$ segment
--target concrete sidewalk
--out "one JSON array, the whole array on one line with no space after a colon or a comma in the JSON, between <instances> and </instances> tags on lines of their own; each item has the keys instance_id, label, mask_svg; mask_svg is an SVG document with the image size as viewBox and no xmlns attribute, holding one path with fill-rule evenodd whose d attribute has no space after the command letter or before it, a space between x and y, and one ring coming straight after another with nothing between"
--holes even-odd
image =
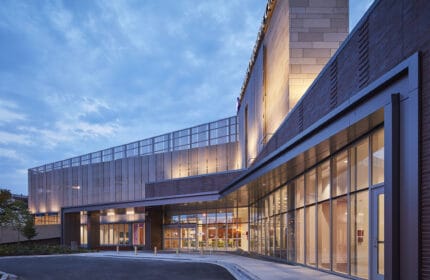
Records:
<instances>
[{"instance_id":1,"label":"concrete sidewalk","mask_svg":"<svg viewBox=\"0 0 430 280\"><path fill-rule=\"evenodd\" d=\"M300 266L296 266L278 263L224 253L215 253L211 255L206 255L182 253L178 254L166 253L158 253L157 255L147 252L138 252L136 256L135 252L123 251L118 252L112 251L105 251L104 252L77 254L89 257L108 257L117 258L140 259L158 260L188 262L200 262L216 264L225 268L237 279L252 279L256 280L275 279L311 279L340 280L345 278Z\"/></svg>"}]
</instances>

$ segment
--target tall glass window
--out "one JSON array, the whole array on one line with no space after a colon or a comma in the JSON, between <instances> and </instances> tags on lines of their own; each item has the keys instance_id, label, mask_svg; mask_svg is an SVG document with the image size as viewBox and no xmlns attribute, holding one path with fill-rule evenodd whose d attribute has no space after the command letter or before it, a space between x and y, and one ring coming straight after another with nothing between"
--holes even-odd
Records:
<instances>
[{"instance_id":1,"label":"tall glass window","mask_svg":"<svg viewBox=\"0 0 430 280\"><path fill-rule=\"evenodd\" d=\"M285 259L289 261L366 279L368 278L369 262L369 236L370 232L369 217L369 193L372 188L384 182L384 129L378 129L342 150L338 151L327 159L289 181L270 194L260 198L251 205L251 244L259 244L252 249L258 253ZM378 271L383 273L383 254L378 259ZM383 230L379 229L379 240L383 240ZM378 215L383 216L382 207ZM382 242L379 246L384 247Z\"/></svg>"},{"instance_id":2,"label":"tall glass window","mask_svg":"<svg viewBox=\"0 0 430 280\"><path fill-rule=\"evenodd\" d=\"M347 262L348 264L347 250L347 246L348 242L347 237L348 228L347 230L348 210L348 200L346 196L342 196L332 201L333 233L333 270L339 272L344 273L348 272Z\"/></svg>"},{"instance_id":3,"label":"tall glass window","mask_svg":"<svg viewBox=\"0 0 430 280\"><path fill-rule=\"evenodd\" d=\"M305 208L306 217L305 215L306 223L306 234L305 232L306 240L306 264L310 265L311 266L316 266L316 230L315 226L316 222L315 215L315 206L313 205Z\"/></svg>"},{"instance_id":4,"label":"tall glass window","mask_svg":"<svg viewBox=\"0 0 430 280\"><path fill-rule=\"evenodd\" d=\"M318 201L327 200L330 196L330 161L327 161L318 166L317 170L318 180L318 188L317 186L318 192Z\"/></svg>"},{"instance_id":5,"label":"tall glass window","mask_svg":"<svg viewBox=\"0 0 430 280\"><path fill-rule=\"evenodd\" d=\"M372 135L372 184L378 184L384 182L384 132L383 130L379 130L379 131Z\"/></svg>"},{"instance_id":6,"label":"tall glass window","mask_svg":"<svg viewBox=\"0 0 430 280\"><path fill-rule=\"evenodd\" d=\"M303 176L300 176L295 182L295 197L296 207L303 207L304 201L304 180Z\"/></svg>"},{"instance_id":7,"label":"tall glass window","mask_svg":"<svg viewBox=\"0 0 430 280\"><path fill-rule=\"evenodd\" d=\"M350 166L351 170L350 174L351 180L351 191L359 190L361 189L368 188L369 184L369 142L367 138L358 143L358 144L350 149L351 164Z\"/></svg>"},{"instance_id":8,"label":"tall glass window","mask_svg":"<svg viewBox=\"0 0 430 280\"><path fill-rule=\"evenodd\" d=\"M318 264L319 268L327 269L331 269L330 252L330 201L326 201L318 205Z\"/></svg>"},{"instance_id":9,"label":"tall glass window","mask_svg":"<svg viewBox=\"0 0 430 280\"><path fill-rule=\"evenodd\" d=\"M351 195L351 226L350 249L351 254L350 258L351 268L351 275L366 278L368 277L368 269L369 261L368 257L369 251L369 214L368 206L369 208L368 190Z\"/></svg>"},{"instance_id":10,"label":"tall glass window","mask_svg":"<svg viewBox=\"0 0 430 280\"><path fill-rule=\"evenodd\" d=\"M346 194L348 185L347 182L347 177L348 155L347 151L346 151L339 154L334 158L333 167L333 183L332 196L334 197L339 195Z\"/></svg>"},{"instance_id":11,"label":"tall glass window","mask_svg":"<svg viewBox=\"0 0 430 280\"><path fill-rule=\"evenodd\" d=\"M296 215L296 211L292 211L287 214L287 215L286 238L287 236L287 259L292 262L299 262L296 258Z\"/></svg>"},{"instance_id":12,"label":"tall glass window","mask_svg":"<svg viewBox=\"0 0 430 280\"><path fill-rule=\"evenodd\" d=\"M316 174L315 169L312 169L305 174L305 191L306 189L305 204L307 205L315 202L315 198L316 192L315 193L316 183Z\"/></svg>"},{"instance_id":13,"label":"tall glass window","mask_svg":"<svg viewBox=\"0 0 430 280\"><path fill-rule=\"evenodd\" d=\"M305 233L304 226L304 209L302 208L303 209L298 209L296 212L295 236L296 250L296 259L297 263L304 263L304 231Z\"/></svg>"}]
</instances>

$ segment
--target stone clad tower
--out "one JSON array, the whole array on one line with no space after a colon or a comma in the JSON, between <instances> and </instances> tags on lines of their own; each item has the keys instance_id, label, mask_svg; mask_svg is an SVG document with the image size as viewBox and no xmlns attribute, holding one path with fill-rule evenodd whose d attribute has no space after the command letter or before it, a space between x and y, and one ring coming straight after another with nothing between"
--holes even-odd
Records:
<instances>
[{"instance_id":1,"label":"stone clad tower","mask_svg":"<svg viewBox=\"0 0 430 280\"><path fill-rule=\"evenodd\" d=\"M348 34L349 14L348 16L349 4L348 0L291 0L279 1L270 0L267 5L266 11L242 89L238 114L240 126L242 161L243 167L250 166L260 152L265 146L289 113L294 107L341 44Z\"/></svg>"}]
</instances>

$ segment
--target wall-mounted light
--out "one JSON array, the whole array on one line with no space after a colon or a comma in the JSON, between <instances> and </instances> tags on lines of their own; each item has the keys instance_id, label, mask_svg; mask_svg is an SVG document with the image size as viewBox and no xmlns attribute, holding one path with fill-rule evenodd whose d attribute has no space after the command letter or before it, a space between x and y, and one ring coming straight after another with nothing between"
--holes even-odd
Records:
<instances>
[{"instance_id":1,"label":"wall-mounted light","mask_svg":"<svg viewBox=\"0 0 430 280\"><path fill-rule=\"evenodd\" d=\"M71 187L73 190L79 190L80 188L80 186L79 185L75 185Z\"/></svg>"}]
</instances>

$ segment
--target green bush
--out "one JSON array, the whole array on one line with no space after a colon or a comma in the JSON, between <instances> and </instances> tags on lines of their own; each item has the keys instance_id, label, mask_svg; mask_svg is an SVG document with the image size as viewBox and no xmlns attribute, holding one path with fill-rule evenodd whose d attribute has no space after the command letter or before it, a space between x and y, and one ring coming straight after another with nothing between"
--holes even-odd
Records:
<instances>
[{"instance_id":1,"label":"green bush","mask_svg":"<svg viewBox=\"0 0 430 280\"><path fill-rule=\"evenodd\" d=\"M0 246L0 256L7 256L30 255L38 255L61 254L66 254L77 253L88 252L88 250L80 248L77 250L71 250L69 247L57 245L51 245L29 244L4 244Z\"/></svg>"}]
</instances>

